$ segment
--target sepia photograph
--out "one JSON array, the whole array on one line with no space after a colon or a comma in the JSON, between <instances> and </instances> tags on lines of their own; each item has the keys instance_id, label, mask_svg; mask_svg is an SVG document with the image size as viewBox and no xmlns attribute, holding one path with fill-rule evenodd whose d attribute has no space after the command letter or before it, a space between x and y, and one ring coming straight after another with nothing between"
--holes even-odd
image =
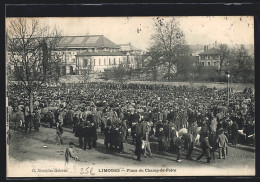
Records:
<instances>
[{"instance_id":1,"label":"sepia photograph","mask_svg":"<svg viewBox=\"0 0 260 182\"><path fill-rule=\"evenodd\" d=\"M190 176L255 176L255 73L254 16L130 16L128 17L6 17L5 41L6 55L6 164L7 177L117 177Z\"/></svg>"}]
</instances>

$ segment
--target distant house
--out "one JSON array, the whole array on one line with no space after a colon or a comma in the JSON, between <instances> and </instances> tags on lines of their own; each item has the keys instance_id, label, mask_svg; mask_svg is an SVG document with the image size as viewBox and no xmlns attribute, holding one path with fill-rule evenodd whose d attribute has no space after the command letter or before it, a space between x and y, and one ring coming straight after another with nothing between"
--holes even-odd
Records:
<instances>
[{"instance_id":1,"label":"distant house","mask_svg":"<svg viewBox=\"0 0 260 182\"><path fill-rule=\"evenodd\" d=\"M118 44L120 47L120 52L127 56L127 60L126 63L128 67L135 68L139 67L141 63L143 54L143 51L135 47L130 43L128 44Z\"/></svg>"},{"instance_id":2,"label":"distant house","mask_svg":"<svg viewBox=\"0 0 260 182\"><path fill-rule=\"evenodd\" d=\"M78 74L83 74L84 71L87 71L91 73L98 72L104 72L105 69L111 68L117 66L121 63L126 62L126 56L122 53L119 51L96 51L92 52L86 51L85 52L79 53L76 56L77 60L76 69L78 70Z\"/></svg>"},{"instance_id":3,"label":"distant house","mask_svg":"<svg viewBox=\"0 0 260 182\"><path fill-rule=\"evenodd\" d=\"M217 49L215 48L208 49L208 46L204 46L204 52L202 52L198 54L199 56L199 64L202 66L210 66L219 67L220 63L220 57Z\"/></svg>"}]
</instances>

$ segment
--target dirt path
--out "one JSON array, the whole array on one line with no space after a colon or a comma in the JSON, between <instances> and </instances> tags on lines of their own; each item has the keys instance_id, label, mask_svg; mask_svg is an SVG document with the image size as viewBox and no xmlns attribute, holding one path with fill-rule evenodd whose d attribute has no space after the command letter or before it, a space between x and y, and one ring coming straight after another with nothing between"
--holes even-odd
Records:
<instances>
[{"instance_id":1,"label":"dirt path","mask_svg":"<svg viewBox=\"0 0 260 182\"><path fill-rule=\"evenodd\" d=\"M93 169L94 176L125 175L140 175L144 173L133 172L137 169L147 169L148 171L154 169L174 169L178 171L174 172L159 173L166 175L208 175L217 174L221 175L244 174L253 174L255 166L255 153L253 148L248 148L242 146L235 148L229 147L229 158L222 160L217 159L210 164L207 164L205 158L200 162L183 159L182 164L175 161L177 155L166 152L164 153L155 153L154 158L143 158L142 162L137 161L134 152L135 147L130 142L124 144L124 152L120 154L116 153L110 153L106 152L103 142L103 135L98 135L98 148L85 151L76 147L75 151L80 160L77 164L70 168L69 172L32 172L33 169L57 169L62 170L66 169L64 165L64 152L70 141L72 141L76 144L78 144L78 140L74 136L70 129L66 129L63 135L64 141L64 145L56 145L55 138L55 129L41 127L39 133L24 133L12 131L12 137L9 149L9 174L13 176L28 176L43 175L65 176L86 176L91 175L86 173L86 168ZM113 172L111 173L99 172L103 169L120 169L120 173ZM201 150L197 147L192 154L194 159L200 154ZM148 172L144 175L158 175L158 172ZM207 168L207 172L202 172ZM184 151L182 156L185 156ZM82 172L82 167L85 172ZM127 169L132 171L127 172Z\"/></svg>"}]
</instances>

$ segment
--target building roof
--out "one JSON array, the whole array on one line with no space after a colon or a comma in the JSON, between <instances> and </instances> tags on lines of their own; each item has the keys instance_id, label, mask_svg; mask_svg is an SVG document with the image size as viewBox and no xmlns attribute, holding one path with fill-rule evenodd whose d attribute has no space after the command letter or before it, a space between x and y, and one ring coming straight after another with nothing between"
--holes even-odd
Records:
<instances>
[{"instance_id":1,"label":"building roof","mask_svg":"<svg viewBox=\"0 0 260 182\"><path fill-rule=\"evenodd\" d=\"M61 48L76 47L82 47L87 48L85 47L98 48L120 48L118 45L113 42L102 35L90 35L88 36L62 36L60 42L59 40L59 45L58 43L57 48Z\"/></svg>"},{"instance_id":2,"label":"building roof","mask_svg":"<svg viewBox=\"0 0 260 182\"><path fill-rule=\"evenodd\" d=\"M120 52L118 51L113 52L107 51L103 51L93 52L95 51L91 52L85 51L86 52L79 53L75 56L123 56L125 55Z\"/></svg>"},{"instance_id":3,"label":"building roof","mask_svg":"<svg viewBox=\"0 0 260 182\"><path fill-rule=\"evenodd\" d=\"M131 45L133 44L130 43L128 44L117 44L120 46L120 50L123 51L141 51L141 50Z\"/></svg>"},{"instance_id":4,"label":"building roof","mask_svg":"<svg viewBox=\"0 0 260 182\"><path fill-rule=\"evenodd\" d=\"M200 55L218 55L219 54L217 49L216 48L212 48L199 54Z\"/></svg>"}]
</instances>

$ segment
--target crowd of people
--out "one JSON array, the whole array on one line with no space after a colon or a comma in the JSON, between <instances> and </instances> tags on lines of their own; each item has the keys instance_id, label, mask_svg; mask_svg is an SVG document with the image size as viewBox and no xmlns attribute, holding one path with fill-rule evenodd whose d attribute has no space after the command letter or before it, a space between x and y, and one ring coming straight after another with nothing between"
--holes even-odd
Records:
<instances>
[{"instance_id":1,"label":"crowd of people","mask_svg":"<svg viewBox=\"0 0 260 182\"><path fill-rule=\"evenodd\" d=\"M150 141L157 141L158 145L158 151L169 151L177 154L177 161L181 163L181 149L187 150L186 158L192 159L193 150L196 144L200 144L203 152L197 158L199 161L205 154L209 163L215 157L215 153L218 149L220 159L228 157L228 144L230 143L235 146L237 142L246 143L252 142L254 138L255 120L255 96L253 90L248 88L241 92L234 92L229 89L229 102L227 102L228 97L227 89L219 90L215 88L207 88L205 87L197 88L186 86L176 86L157 84L117 83L95 82L90 82L86 84L64 84L53 86L42 86L34 95L33 112L30 112L27 94L22 92L22 87L18 84L11 86L8 91L9 105L8 113L10 121L17 127L25 128L25 132L31 132L33 128L37 133L39 130L40 123L47 123L51 128L55 126L57 131L57 143L63 144L62 135L63 131L62 127L72 127L75 137L79 137L79 147L86 150L97 147L97 132L104 136L104 143L106 150L122 153L124 149L124 143L130 141L136 146L135 154L137 155L137 160L141 160L142 155L146 156L148 150L149 156L153 157L150 145Z\"/></svg>"}]
</instances>

